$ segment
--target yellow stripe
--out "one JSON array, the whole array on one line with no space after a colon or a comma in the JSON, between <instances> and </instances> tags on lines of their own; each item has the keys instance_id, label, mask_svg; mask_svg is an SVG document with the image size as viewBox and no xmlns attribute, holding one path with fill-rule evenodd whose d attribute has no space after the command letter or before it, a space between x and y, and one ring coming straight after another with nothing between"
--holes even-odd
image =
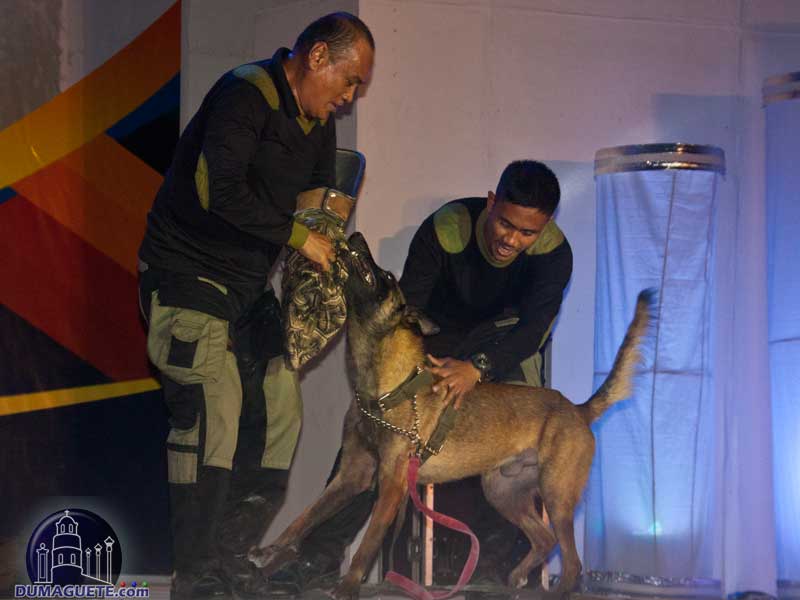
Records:
<instances>
[{"instance_id":1,"label":"yellow stripe","mask_svg":"<svg viewBox=\"0 0 800 600\"><path fill-rule=\"evenodd\" d=\"M141 379L115 383L40 392L7 396L0 396L0 416L24 413L104 400L136 394L155 390L160 388L159 382L152 378Z\"/></svg>"},{"instance_id":2,"label":"yellow stripe","mask_svg":"<svg viewBox=\"0 0 800 600\"><path fill-rule=\"evenodd\" d=\"M195 183L197 192L201 205L204 210L209 211L210 203L209 194L208 171L207 161L202 151L199 156L195 173Z\"/></svg>"}]
</instances>

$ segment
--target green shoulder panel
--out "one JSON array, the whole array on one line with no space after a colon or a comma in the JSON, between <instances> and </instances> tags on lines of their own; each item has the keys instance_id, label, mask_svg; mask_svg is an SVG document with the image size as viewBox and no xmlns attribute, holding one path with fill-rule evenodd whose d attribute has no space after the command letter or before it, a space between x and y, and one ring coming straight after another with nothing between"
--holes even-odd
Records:
<instances>
[{"instance_id":1,"label":"green shoulder panel","mask_svg":"<svg viewBox=\"0 0 800 600\"><path fill-rule=\"evenodd\" d=\"M258 88L272 110L279 110L280 102L278 93L274 83L266 70L257 65L251 64L246 64L236 68L232 72L234 75L249 82Z\"/></svg>"},{"instance_id":2,"label":"green shoulder panel","mask_svg":"<svg viewBox=\"0 0 800 600\"><path fill-rule=\"evenodd\" d=\"M203 153L201 152L198 159L194 178L197 192L201 205L204 210L208 211L210 206L209 197L208 168L206 159Z\"/></svg>"},{"instance_id":3,"label":"green shoulder panel","mask_svg":"<svg viewBox=\"0 0 800 600\"><path fill-rule=\"evenodd\" d=\"M457 254L463 251L469 243L472 232L472 221L469 211L466 206L460 203L445 205L434 214L434 228L441 247L448 253Z\"/></svg>"},{"instance_id":4,"label":"green shoulder panel","mask_svg":"<svg viewBox=\"0 0 800 600\"><path fill-rule=\"evenodd\" d=\"M540 255L550 253L564 242L565 238L563 233L552 219L544 228L534 244L525 252L529 255Z\"/></svg>"}]
</instances>

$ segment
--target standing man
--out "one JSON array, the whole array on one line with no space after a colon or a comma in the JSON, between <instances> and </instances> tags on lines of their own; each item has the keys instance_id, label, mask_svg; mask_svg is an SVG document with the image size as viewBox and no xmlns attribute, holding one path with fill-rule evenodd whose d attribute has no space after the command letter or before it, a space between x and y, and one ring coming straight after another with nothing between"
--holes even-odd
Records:
<instances>
[{"instance_id":1,"label":"standing man","mask_svg":"<svg viewBox=\"0 0 800 600\"><path fill-rule=\"evenodd\" d=\"M504 169L496 189L485 197L466 198L449 202L422 222L411 243L400 284L408 305L421 309L440 328L437 334L424 338L433 373L442 378L437 385L446 387L449 400L459 408L478 381L499 381L541 387L542 350L559 310L572 270L572 253L568 241L552 219L561 195L556 175L540 161L514 161ZM296 593L326 573L337 572L346 545L351 542L371 511L375 493L366 492L355 498L351 505L317 528L302 544L300 559L272 576L272 581ZM484 543L480 568L487 575L494 576L512 550L517 533L478 493L480 523L475 523L478 536Z\"/></svg>"},{"instance_id":2,"label":"standing man","mask_svg":"<svg viewBox=\"0 0 800 600\"><path fill-rule=\"evenodd\" d=\"M174 561L173 598L262 597L269 593L259 572L246 560L247 549L258 543L277 507L271 499L276 485L284 485L299 430L301 411L297 376L284 368L278 323L270 316L278 311L266 281L282 246L291 247L326 271L335 256L330 239L292 220L299 192L334 185L336 141L334 111L352 101L359 86L370 78L375 43L365 23L349 13L332 13L312 23L300 34L292 50L280 48L271 59L243 65L223 75L208 93L180 139L172 165L156 197L140 252L140 300L148 325L148 355L160 372L171 425L167 446Z\"/></svg>"}]
</instances>

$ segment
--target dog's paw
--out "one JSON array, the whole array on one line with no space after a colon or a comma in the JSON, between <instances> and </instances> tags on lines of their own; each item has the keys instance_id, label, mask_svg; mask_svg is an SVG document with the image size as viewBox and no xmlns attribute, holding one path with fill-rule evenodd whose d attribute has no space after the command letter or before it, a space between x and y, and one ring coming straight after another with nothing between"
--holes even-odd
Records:
<instances>
[{"instance_id":1,"label":"dog's paw","mask_svg":"<svg viewBox=\"0 0 800 600\"><path fill-rule=\"evenodd\" d=\"M357 600L359 597L360 584L356 583L354 584L346 580L342 580L330 593L330 596L336 600Z\"/></svg>"},{"instance_id":2,"label":"dog's paw","mask_svg":"<svg viewBox=\"0 0 800 600\"><path fill-rule=\"evenodd\" d=\"M526 586L528 582L528 573L516 573L515 570L509 575L508 580L508 586L512 588L520 589Z\"/></svg>"},{"instance_id":3,"label":"dog's paw","mask_svg":"<svg viewBox=\"0 0 800 600\"><path fill-rule=\"evenodd\" d=\"M269 576L278 570L287 563L298 558L298 552L296 548L292 546L281 546L271 545L263 548L253 547L248 553L248 559L259 568L262 570L264 576Z\"/></svg>"}]
</instances>

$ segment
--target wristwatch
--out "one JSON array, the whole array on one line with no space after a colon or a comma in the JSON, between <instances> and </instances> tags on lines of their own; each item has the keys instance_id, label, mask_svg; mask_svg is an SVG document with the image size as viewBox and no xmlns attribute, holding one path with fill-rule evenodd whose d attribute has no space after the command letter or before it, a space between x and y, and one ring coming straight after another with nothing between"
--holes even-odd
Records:
<instances>
[{"instance_id":1,"label":"wristwatch","mask_svg":"<svg viewBox=\"0 0 800 600\"><path fill-rule=\"evenodd\" d=\"M481 373L478 382L486 382L489 378L488 374L491 368L491 363L488 357L485 353L476 353L471 356L470 359L473 365Z\"/></svg>"}]
</instances>

